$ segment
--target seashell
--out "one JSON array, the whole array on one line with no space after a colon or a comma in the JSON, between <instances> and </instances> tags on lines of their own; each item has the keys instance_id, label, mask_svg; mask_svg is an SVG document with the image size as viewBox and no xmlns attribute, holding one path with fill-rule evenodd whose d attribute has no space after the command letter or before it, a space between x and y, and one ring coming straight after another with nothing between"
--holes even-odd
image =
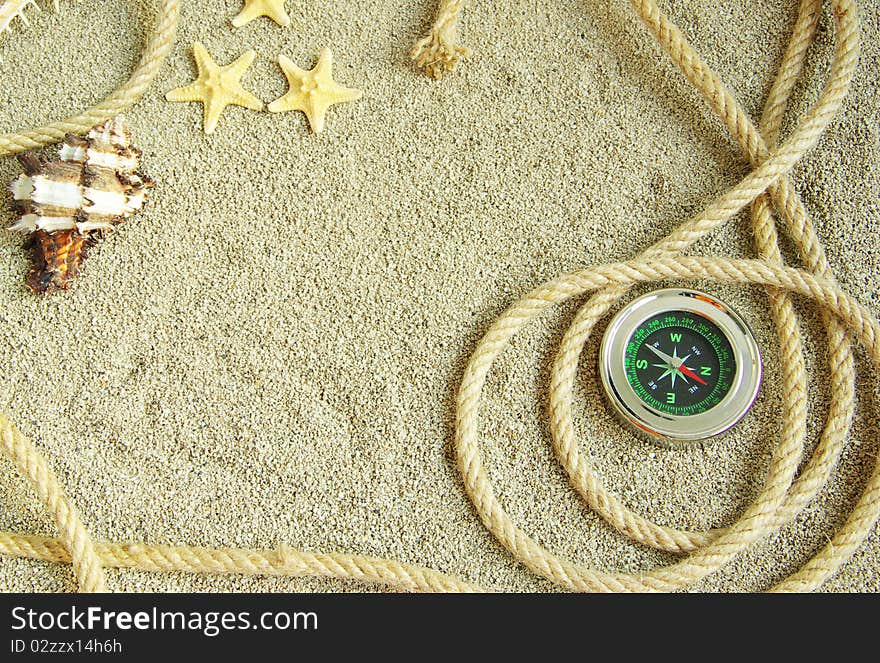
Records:
<instances>
[{"instance_id":1,"label":"seashell","mask_svg":"<svg viewBox=\"0 0 880 663\"><path fill-rule=\"evenodd\" d=\"M48 162L31 153L17 155L25 173L14 180L10 187L13 197L12 207L19 217L9 230L33 234L29 243L33 253L33 267L27 278L28 285L35 293L49 293L68 288L71 280L77 276L87 248L95 244L97 238L143 207L148 189L153 186L153 181L138 171L141 152L131 144L130 131L121 115L92 128L85 137L67 135L59 151L60 160Z\"/></svg>"},{"instance_id":2,"label":"seashell","mask_svg":"<svg viewBox=\"0 0 880 663\"><path fill-rule=\"evenodd\" d=\"M66 230L54 232L38 230L29 238L29 247L32 253L33 267L26 279L27 286L35 293L50 293L69 287L69 283L78 275L86 252L92 241L75 230Z\"/></svg>"},{"instance_id":3,"label":"seashell","mask_svg":"<svg viewBox=\"0 0 880 663\"><path fill-rule=\"evenodd\" d=\"M36 0L4 0L0 6L0 34L8 29L13 20L17 18L26 25L29 24L23 10L31 5L38 12L40 7L36 4ZM56 13L59 9L59 0L52 0Z\"/></svg>"}]
</instances>

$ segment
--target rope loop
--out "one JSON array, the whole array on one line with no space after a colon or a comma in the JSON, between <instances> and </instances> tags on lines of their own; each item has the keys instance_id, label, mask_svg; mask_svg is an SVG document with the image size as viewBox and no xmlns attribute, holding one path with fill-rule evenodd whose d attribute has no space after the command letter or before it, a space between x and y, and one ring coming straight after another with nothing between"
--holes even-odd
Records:
<instances>
[{"instance_id":1,"label":"rope loop","mask_svg":"<svg viewBox=\"0 0 880 663\"><path fill-rule=\"evenodd\" d=\"M33 129L0 135L0 157L57 143L69 133L83 133L92 127L126 110L138 100L150 85L163 64L173 44L179 16L179 0L161 0L160 17L134 71L128 80L103 101L80 114Z\"/></svg>"}]
</instances>

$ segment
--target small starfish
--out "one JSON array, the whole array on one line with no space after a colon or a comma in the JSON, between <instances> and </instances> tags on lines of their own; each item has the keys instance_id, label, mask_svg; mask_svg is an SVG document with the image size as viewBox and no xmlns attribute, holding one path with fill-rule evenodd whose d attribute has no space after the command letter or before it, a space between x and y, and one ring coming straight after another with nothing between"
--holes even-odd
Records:
<instances>
[{"instance_id":1,"label":"small starfish","mask_svg":"<svg viewBox=\"0 0 880 663\"><path fill-rule=\"evenodd\" d=\"M290 19L284 8L284 0L245 0L245 6L237 16L233 18L231 22L234 27L240 27L261 16L267 16L281 26L288 26L290 23Z\"/></svg>"},{"instance_id":2,"label":"small starfish","mask_svg":"<svg viewBox=\"0 0 880 663\"><path fill-rule=\"evenodd\" d=\"M332 78L332 52L325 48L322 52L316 65L311 71L302 70L284 55L279 55L278 61L288 80L290 90L285 95L269 104L268 108L269 112L280 112L298 110L305 112L313 131L317 133L323 130L325 113L331 105L353 101L360 98L363 94L360 90L345 88L334 82Z\"/></svg>"},{"instance_id":3,"label":"small starfish","mask_svg":"<svg viewBox=\"0 0 880 663\"><path fill-rule=\"evenodd\" d=\"M198 101L204 104L204 131L207 135L213 132L223 111L228 104L237 105L259 111L263 109L263 103L254 95L242 88L240 80L256 56L255 51L250 50L228 65L218 67L201 43L196 42L192 45L198 71L198 77L193 83L167 92L165 96L168 101Z\"/></svg>"}]
</instances>

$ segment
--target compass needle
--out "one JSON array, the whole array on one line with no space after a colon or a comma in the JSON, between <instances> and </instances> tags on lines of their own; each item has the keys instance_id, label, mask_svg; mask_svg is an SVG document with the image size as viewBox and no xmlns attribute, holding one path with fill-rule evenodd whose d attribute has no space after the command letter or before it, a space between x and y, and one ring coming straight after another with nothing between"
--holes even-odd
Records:
<instances>
[{"instance_id":1,"label":"compass needle","mask_svg":"<svg viewBox=\"0 0 880 663\"><path fill-rule=\"evenodd\" d=\"M661 351L653 345L646 345L647 348L653 352L659 357L669 364L671 364L673 359L667 354Z\"/></svg>"}]
</instances>

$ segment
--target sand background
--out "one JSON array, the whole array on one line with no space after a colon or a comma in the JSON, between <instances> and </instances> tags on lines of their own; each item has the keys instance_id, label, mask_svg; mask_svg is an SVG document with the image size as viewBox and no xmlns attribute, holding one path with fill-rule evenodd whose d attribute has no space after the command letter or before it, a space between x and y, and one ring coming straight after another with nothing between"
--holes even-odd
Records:
<instances>
[{"instance_id":1,"label":"sand background","mask_svg":"<svg viewBox=\"0 0 880 663\"><path fill-rule=\"evenodd\" d=\"M466 10L459 37L475 54L452 75L437 83L412 69L406 53L430 23L435 3L380 0L287 2L293 25L283 30L265 18L235 30L227 22L242 6L238 0L189 0L183 4L178 41L152 88L127 114L156 188L147 206L89 256L84 274L68 293L42 300L24 291L25 257L18 234L0 232L0 406L45 454L96 538L207 546L292 547L373 555L424 565L491 587L539 592L553 587L518 564L483 528L464 492L453 458L454 394L471 351L492 320L520 295L553 276L591 264L629 258L710 202L748 171L735 143L652 40L623 0L478 3ZM753 326L767 360L765 384L753 412L732 434L712 444L674 452L637 441L614 422L596 380L597 336L588 346L578 382L575 423L598 471L629 506L662 523L695 529L732 523L759 491L780 426L777 348L761 290L700 284L733 303ZM583 506L551 452L545 413L549 363L575 308L571 303L543 317L518 337L491 372L483 413L485 454L502 501L518 524L555 552L602 569L638 570L672 559L630 544ZM0 39L0 132L70 115L101 99L129 75L155 14L153 0L64 0L61 14L43 12ZM862 3L863 53L854 86L841 114L793 175L841 284L880 314L880 84L880 22L877 2ZM850 442L831 483L794 523L695 588L703 590L762 588L794 571L840 526L863 487L878 450L875 376L859 353L859 408ZM362 100L330 109L324 134L312 135L301 112L277 115L230 107L208 138L201 131L201 104L166 103L163 94L195 77L190 45L198 39L222 65L252 47L259 53L243 84L268 103L288 89L275 59L280 52L309 69L324 46L334 49L336 81L365 91ZM794 23L795 1L665 1L663 7L756 118ZM113 590L366 590L362 584L319 579L270 579L110 571ZM0 529L54 535L52 524L8 459L0 459ZM0 557L0 590L73 589L69 567ZM811 446L827 401L822 331L813 308L801 305L811 372ZM826 590L880 590L880 539L876 530ZM814 102L830 63L832 36L827 14L790 118ZM693 252L750 258L748 221L744 215L699 243ZM14 158L2 158L0 183L21 172ZM1 225L13 222L3 190Z\"/></svg>"}]
</instances>

